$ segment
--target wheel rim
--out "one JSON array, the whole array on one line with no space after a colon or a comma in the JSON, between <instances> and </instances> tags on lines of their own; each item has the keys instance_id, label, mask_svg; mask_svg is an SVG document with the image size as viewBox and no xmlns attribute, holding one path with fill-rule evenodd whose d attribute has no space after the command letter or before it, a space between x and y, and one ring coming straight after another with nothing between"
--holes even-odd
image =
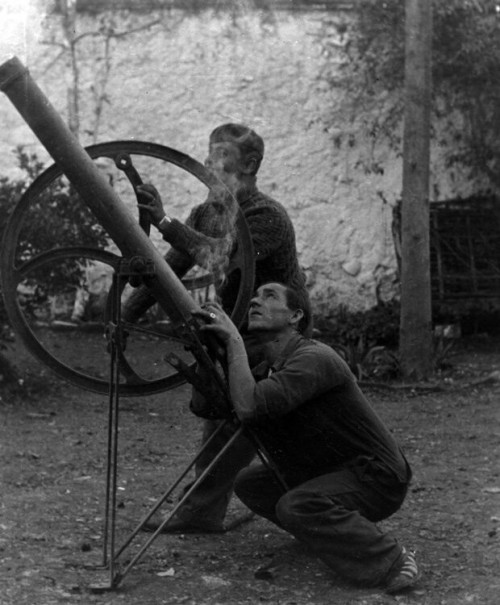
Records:
<instances>
[{"instance_id":1,"label":"wheel rim","mask_svg":"<svg viewBox=\"0 0 500 605\"><path fill-rule=\"evenodd\" d=\"M118 266L121 255L91 246L79 245L64 246L38 252L27 260L23 259L20 245L28 214L54 184L65 177L57 166L53 165L40 174L22 196L10 217L3 237L1 270L5 308L14 328L29 351L64 379L83 388L101 393L109 392L109 377L103 375L103 364L109 361L107 341L95 339L91 344L95 349L97 370L70 366L68 358L58 353L63 337L71 340L77 338L82 346L91 346L83 342L97 326L79 323L73 326L68 322L54 322L40 326L40 322L28 316L19 291L30 281L36 281L38 273L50 274L54 265L54 273L66 271L67 264L82 262L99 263L113 270ZM210 187L209 176L203 165L184 153L161 145L139 141L115 141L85 148L94 161L106 160L110 166L119 155L127 154L134 158L134 162L142 162L148 169L152 160L158 160L157 169L164 164L181 170L174 178L184 178L186 173L195 177L196 186ZM240 272L239 287L235 305L231 311L232 320L238 325L243 321L253 289L254 269L252 242L248 227L240 210L236 222L236 243L238 252L232 260L232 269ZM182 375L167 368L164 361L162 367L127 375L126 371L122 373L119 389L121 396L139 396L162 392L180 385L185 381ZM154 344L153 348L159 345L182 347L182 339L175 333L166 337L162 330L145 330L138 327L138 342L146 333ZM205 276L183 279L184 286L190 290L208 288L211 276ZM124 174L119 186L132 189ZM131 351L131 358L135 355L141 362L144 354ZM186 353L186 362L191 364L195 361ZM135 331L134 326L127 326L128 330ZM106 328L103 322L102 331Z\"/></svg>"}]
</instances>

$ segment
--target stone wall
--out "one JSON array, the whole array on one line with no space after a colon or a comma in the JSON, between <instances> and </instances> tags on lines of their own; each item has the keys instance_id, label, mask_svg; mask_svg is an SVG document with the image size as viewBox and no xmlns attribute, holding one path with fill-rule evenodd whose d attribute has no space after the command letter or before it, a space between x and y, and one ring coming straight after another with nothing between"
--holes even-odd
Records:
<instances>
[{"instance_id":1,"label":"stone wall","mask_svg":"<svg viewBox=\"0 0 500 605\"><path fill-rule=\"evenodd\" d=\"M131 139L154 141L180 150L203 162L209 133L216 125L228 121L246 122L265 138L266 153L259 177L260 188L285 204L295 224L301 263L306 270L316 312L328 315L341 304L354 309L368 308L375 304L377 292L386 299L397 294L396 264L391 231L392 207L401 196L401 154L375 144L363 131L367 116L338 114L335 122L325 129L325 119L344 100L340 91L328 91L318 79L324 59L317 35L327 19L332 22L349 19L349 15L315 12L261 14L254 10L244 14L170 12L158 25L113 41L112 66L98 140ZM25 58L35 79L61 113L66 116L66 85L70 74L58 56L61 48L31 43ZM92 87L102 66L102 45L98 37L89 36L78 46L81 81L82 143L90 144L94 113ZM20 143L39 150L35 138L6 100L0 103L0 148L3 158L2 173L11 174L15 164L12 149ZM432 192L441 199L469 194L470 185L459 174L451 175L443 166L439 149L433 149ZM199 200L163 191L175 216L185 217L191 206ZM123 30L150 22L160 15L123 15L116 25ZM80 16L77 33L98 31L98 16ZM58 17L53 16L44 23L44 39L59 35Z\"/></svg>"}]
</instances>

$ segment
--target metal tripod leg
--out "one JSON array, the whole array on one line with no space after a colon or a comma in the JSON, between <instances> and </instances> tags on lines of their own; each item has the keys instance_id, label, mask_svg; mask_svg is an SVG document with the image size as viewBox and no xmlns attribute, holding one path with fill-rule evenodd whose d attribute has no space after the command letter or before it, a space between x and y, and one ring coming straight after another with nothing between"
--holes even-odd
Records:
<instances>
[{"instance_id":1,"label":"metal tripod leg","mask_svg":"<svg viewBox=\"0 0 500 605\"><path fill-rule=\"evenodd\" d=\"M103 566L105 567L109 565L111 578L113 575L113 556L115 544L116 510L117 474L117 468L119 413L119 393L118 389L114 384L117 380L118 365L115 352L112 346L112 371L114 375L113 380L110 384L108 420L108 451L107 462L105 516L103 550Z\"/></svg>"},{"instance_id":2,"label":"metal tripod leg","mask_svg":"<svg viewBox=\"0 0 500 605\"><path fill-rule=\"evenodd\" d=\"M110 586L115 573L115 557L114 553L115 547L116 512L117 474L118 440L119 428L119 383L120 377L118 360L121 349L120 320L120 312L121 308L120 293L118 286L118 276L116 271L113 275L113 297L111 313L112 316L108 326L110 341L110 362L108 404L107 460L105 504L103 538L103 552L102 567L109 570ZM96 587L96 592L105 587Z\"/></svg>"},{"instance_id":3,"label":"metal tripod leg","mask_svg":"<svg viewBox=\"0 0 500 605\"><path fill-rule=\"evenodd\" d=\"M119 559L127 550L147 522L158 510L170 495L179 485L214 439L231 421L229 420L222 421L193 459L170 487L159 498L119 548L115 550L117 465L119 393L118 388L110 389L108 439L108 460L106 490L105 521L103 555L103 566L108 568L109 574L109 583L105 585L95 585L90 587L93 592L102 592L115 589L168 525L169 522L239 437L243 433L254 443L257 452L263 463L271 469L285 492L288 489L284 480L269 454L253 431L245 429L241 424L231 437L182 497L155 531L122 570L119 570Z\"/></svg>"},{"instance_id":4,"label":"metal tripod leg","mask_svg":"<svg viewBox=\"0 0 500 605\"><path fill-rule=\"evenodd\" d=\"M284 493L288 491L289 489L285 480L271 456L256 433L250 428L246 426L245 434L252 442L256 450L259 457L264 465L268 467L275 476L278 482L282 488Z\"/></svg>"},{"instance_id":5,"label":"metal tripod leg","mask_svg":"<svg viewBox=\"0 0 500 605\"><path fill-rule=\"evenodd\" d=\"M222 431L228 421L219 425L193 459L170 487L159 497L155 503L141 520L116 553L117 558L121 554L134 538L143 528L149 519L153 516L172 493L179 485L193 467L209 445L215 438L218 433ZM194 490L190 489L175 508L172 514L173 516L187 497ZM197 479L192 485L193 487L201 482ZM209 470L213 469L213 464L211 464ZM202 479L208 474L204 473Z\"/></svg>"},{"instance_id":6,"label":"metal tripod leg","mask_svg":"<svg viewBox=\"0 0 500 605\"><path fill-rule=\"evenodd\" d=\"M117 586L122 579L139 560L150 546L162 532L179 509L196 489L235 441L243 433L243 428L240 426L231 437L210 463L190 487L151 536L121 572L114 575L113 587ZM134 531L117 553L117 556L123 553L125 549L139 531L165 498L162 497L161 502L156 504L153 509ZM210 441L208 440L197 456L189 466L187 470L191 468ZM228 421L224 421L216 432L222 429ZM168 493L175 489L172 487ZM180 478L176 483L180 483Z\"/></svg>"},{"instance_id":7,"label":"metal tripod leg","mask_svg":"<svg viewBox=\"0 0 500 605\"><path fill-rule=\"evenodd\" d=\"M117 428L117 414L113 411L112 418L113 430L111 431L112 443L108 449L111 459L108 465L108 472L106 506L106 513L104 551L104 566L109 568L109 584L90 586L94 592L102 592L116 588L125 576L140 559L168 524L171 519L200 484L241 434L243 430L241 426L239 427L210 463L190 487L158 528L142 546L122 571L118 570L120 556L125 552L145 524L160 507L192 468L196 462L219 432L231 421L223 421L206 442L186 468L170 488L161 496L120 547L115 552L116 506L116 468L117 448L115 428Z\"/></svg>"}]
</instances>

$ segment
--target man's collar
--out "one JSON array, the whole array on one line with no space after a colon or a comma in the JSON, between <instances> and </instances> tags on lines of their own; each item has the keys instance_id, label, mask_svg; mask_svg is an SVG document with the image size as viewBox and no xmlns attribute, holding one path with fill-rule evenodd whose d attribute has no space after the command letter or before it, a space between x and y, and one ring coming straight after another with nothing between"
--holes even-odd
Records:
<instances>
[{"instance_id":1,"label":"man's collar","mask_svg":"<svg viewBox=\"0 0 500 605\"><path fill-rule=\"evenodd\" d=\"M270 367L274 371L278 371L284 364L286 360L295 349L303 338L302 334L297 333L292 336L276 359Z\"/></svg>"},{"instance_id":2,"label":"man's collar","mask_svg":"<svg viewBox=\"0 0 500 605\"><path fill-rule=\"evenodd\" d=\"M262 361L252 368L252 372L257 379L260 380L267 377L273 373L281 369L286 360L304 338L300 333L292 336L274 362L270 365L268 361Z\"/></svg>"}]
</instances>

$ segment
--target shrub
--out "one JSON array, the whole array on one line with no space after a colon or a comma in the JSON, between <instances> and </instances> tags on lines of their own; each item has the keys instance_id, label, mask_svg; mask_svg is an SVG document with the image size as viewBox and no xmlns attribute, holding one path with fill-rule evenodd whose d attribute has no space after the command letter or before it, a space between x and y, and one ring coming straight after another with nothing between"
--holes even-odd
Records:
<instances>
[{"instance_id":1,"label":"shrub","mask_svg":"<svg viewBox=\"0 0 500 605\"><path fill-rule=\"evenodd\" d=\"M398 301L391 301L387 302L379 302L369 310L363 311L350 311L344 306L340 306L334 315L324 318L315 318L315 324L318 329L341 344L347 346L356 345L362 340L368 348L378 345L389 347L397 347L399 334L399 326L400 306Z\"/></svg>"},{"instance_id":2,"label":"shrub","mask_svg":"<svg viewBox=\"0 0 500 605\"><path fill-rule=\"evenodd\" d=\"M29 216L20 232L16 257L20 261L26 261L41 252L52 249L55 241L59 247L77 245L102 248L108 245L108 239L105 231L96 221L89 209L79 201L77 195L65 179L57 179L30 204ZM25 301L24 312L33 315L46 303L48 296L60 293L79 285L83 278L83 268L77 260L72 259L52 266L46 265L31 274L25 289L30 294ZM26 153L22 147L16 149L19 168L24 172L23 177L16 179L0 176L0 216L7 217L12 211L27 187L43 171L43 165L36 155ZM0 295L0 351L5 349L9 323L2 297ZM0 374L10 375L11 369L2 370L6 359L4 354L0 359ZM3 240L6 223L4 219L0 224L0 239Z\"/></svg>"},{"instance_id":3,"label":"shrub","mask_svg":"<svg viewBox=\"0 0 500 605\"><path fill-rule=\"evenodd\" d=\"M381 302L367 311L350 311L344 306L340 306L335 314L326 318L315 318L315 325L319 332L319 339L336 349L346 361L353 372L359 379L370 376L382 378L393 378L399 373L399 365L397 355L392 350L397 350L399 334L399 319L400 309L398 301Z\"/></svg>"}]
</instances>

